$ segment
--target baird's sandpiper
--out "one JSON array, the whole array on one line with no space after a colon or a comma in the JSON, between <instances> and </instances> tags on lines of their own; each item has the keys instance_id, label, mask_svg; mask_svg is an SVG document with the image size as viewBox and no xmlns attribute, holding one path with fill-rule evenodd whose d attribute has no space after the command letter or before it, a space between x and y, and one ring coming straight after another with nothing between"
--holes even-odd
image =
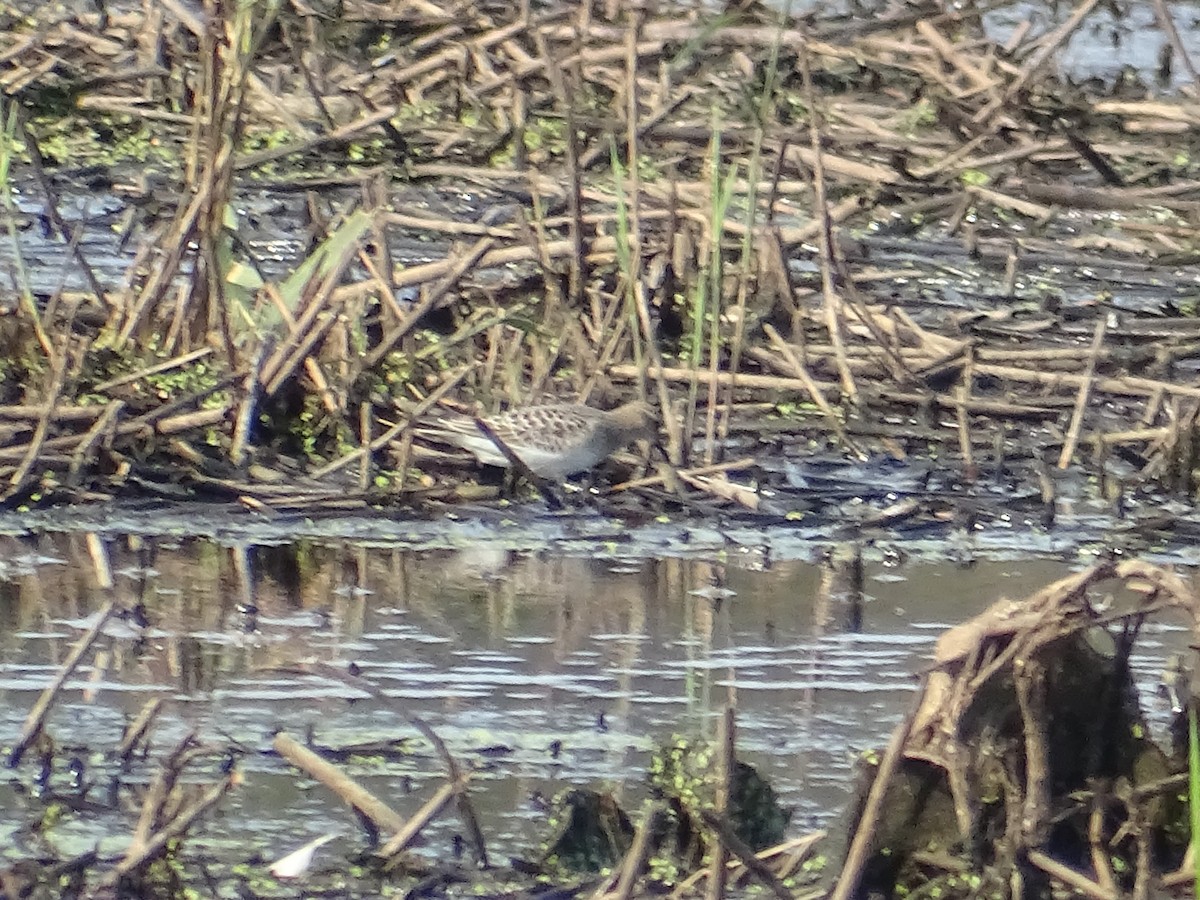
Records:
<instances>
[{"instance_id":1,"label":"baird's sandpiper","mask_svg":"<svg viewBox=\"0 0 1200 900\"><path fill-rule=\"evenodd\" d=\"M610 455L635 440L653 440L657 432L657 418L650 405L642 401L635 401L607 411L572 403L547 403L518 408L483 420L515 455L535 474L546 479L560 481L571 475L592 469ZM436 423L416 429L416 435L456 446L471 452L481 464L507 466L510 462L469 417L440 418Z\"/></svg>"}]
</instances>

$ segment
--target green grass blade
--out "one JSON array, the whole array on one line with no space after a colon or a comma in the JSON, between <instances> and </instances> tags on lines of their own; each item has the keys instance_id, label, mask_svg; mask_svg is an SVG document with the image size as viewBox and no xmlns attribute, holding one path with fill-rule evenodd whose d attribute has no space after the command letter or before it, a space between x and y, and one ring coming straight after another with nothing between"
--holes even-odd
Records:
<instances>
[{"instance_id":1,"label":"green grass blade","mask_svg":"<svg viewBox=\"0 0 1200 900\"><path fill-rule=\"evenodd\" d=\"M1200 900L1200 850L1197 846L1200 835L1200 739L1198 735L1197 716L1194 708L1188 709L1188 758L1189 778L1188 782L1189 796L1189 816L1191 839L1193 850L1193 886L1194 896Z\"/></svg>"},{"instance_id":2,"label":"green grass blade","mask_svg":"<svg viewBox=\"0 0 1200 900\"><path fill-rule=\"evenodd\" d=\"M628 284L632 276L632 258L629 244L630 226L628 215L628 207L624 187L625 170L619 158L616 142L610 138L610 162L613 173L616 209L616 220L615 224L618 262L620 269Z\"/></svg>"}]
</instances>

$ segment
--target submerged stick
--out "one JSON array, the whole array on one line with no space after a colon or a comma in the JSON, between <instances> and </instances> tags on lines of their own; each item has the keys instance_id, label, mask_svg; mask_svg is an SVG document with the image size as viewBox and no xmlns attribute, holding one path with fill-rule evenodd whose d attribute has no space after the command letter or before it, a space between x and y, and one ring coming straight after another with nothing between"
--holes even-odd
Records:
<instances>
[{"instance_id":1,"label":"submerged stick","mask_svg":"<svg viewBox=\"0 0 1200 900\"><path fill-rule=\"evenodd\" d=\"M146 734L160 711L163 703L162 698L154 697L147 701L140 710L137 716L126 729L121 742L117 749L117 756L124 761L128 762L138 744Z\"/></svg>"},{"instance_id":2,"label":"submerged stick","mask_svg":"<svg viewBox=\"0 0 1200 900\"><path fill-rule=\"evenodd\" d=\"M727 864L732 847L729 840L731 829L723 828L725 815L730 805L733 792L733 782L736 764L736 722L734 708L731 703L726 705L718 730L717 765L718 782L715 800L715 811L704 817L705 810L701 813L704 820L712 829L716 838L713 846L709 878L706 887L706 897L710 900L722 900L725 895L727 880Z\"/></svg>"},{"instance_id":3,"label":"submerged stick","mask_svg":"<svg viewBox=\"0 0 1200 900\"><path fill-rule=\"evenodd\" d=\"M68 678L72 675L85 654L93 645L116 608L116 600L110 600L97 616L91 627L76 643L51 683L42 693L31 709L25 721L20 735L9 755L8 766L13 769L19 764L25 752L41 732L46 718L52 705Z\"/></svg>"},{"instance_id":4,"label":"submerged stick","mask_svg":"<svg viewBox=\"0 0 1200 900\"><path fill-rule=\"evenodd\" d=\"M163 816L179 777L183 770L198 753L195 731L189 731L175 746L163 761L145 793L138 820L125 858L136 858L169 816Z\"/></svg>"}]
</instances>

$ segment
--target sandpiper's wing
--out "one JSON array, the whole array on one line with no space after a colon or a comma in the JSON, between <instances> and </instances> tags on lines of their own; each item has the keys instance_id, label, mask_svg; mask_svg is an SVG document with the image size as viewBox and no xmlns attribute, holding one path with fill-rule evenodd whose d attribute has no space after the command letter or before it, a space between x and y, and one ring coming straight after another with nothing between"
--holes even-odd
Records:
<instances>
[{"instance_id":1,"label":"sandpiper's wing","mask_svg":"<svg viewBox=\"0 0 1200 900\"><path fill-rule=\"evenodd\" d=\"M416 436L440 443L447 444L469 451L483 464L507 466L508 461L495 446L491 439L484 435L473 419L462 416L442 416L430 423L418 426L413 432Z\"/></svg>"},{"instance_id":2,"label":"sandpiper's wing","mask_svg":"<svg viewBox=\"0 0 1200 900\"><path fill-rule=\"evenodd\" d=\"M602 440L599 426L605 414L597 410L577 404L541 404L508 411L484 420L500 440L535 473L547 478L558 479L592 467L611 452ZM474 420L463 417L444 417L435 424L416 429L415 434L469 450L482 464L507 466L509 462L492 440L479 429Z\"/></svg>"}]
</instances>

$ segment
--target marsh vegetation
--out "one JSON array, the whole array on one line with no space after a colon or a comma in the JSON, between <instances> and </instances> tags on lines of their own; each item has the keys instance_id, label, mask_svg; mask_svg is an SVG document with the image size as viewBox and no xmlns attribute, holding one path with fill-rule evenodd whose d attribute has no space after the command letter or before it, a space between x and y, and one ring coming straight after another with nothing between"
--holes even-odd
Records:
<instances>
[{"instance_id":1,"label":"marsh vegetation","mask_svg":"<svg viewBox=\"0 0 1200 900\"><path fill-rule=\"evenodd\" d=\"M770 9L757 4L172 1L0 6L0 503L10 512L117 500L233 501L249 516L386 511L412 518L414 530L531 495L420 437L431 417L454 412L472 417L554 399L608 409L648 401L662 424L655 452L617 454L549 525L565 529L563 541L628 539L628 527L656 522L678 553L696 529L789 529L788 534L842 542L829 561L831 583L861 594L861 539L912 536L943 540L1018 524L1028 535L1086 535L1127 551L1188 539L1197 524L1200 325L1195 315L1198 109L1178 88L1192 36L1160 5L1125 18L1088 0L1057 18L1053 8L859 4L813 10ZM1155 566L1105 561L1030 598L1017 625L984 617L934 667L921 717L908 720L881 761L834 890L845 896L863 885L970 893L1066 885L1091 897L1183 884L1178 751L1116 743L1088 769L1060 765L1064 751L1045 722L1062 691L1137 703L1125 667L1140 626L1196 606L1188 585ZM669 748L657 771L671 773L644 811L622 809L602 792L568 794L587 837L528 865L482 875L458 860L430 865L406 847L446 807L461 821L461 849L486 862L486 841L469 801L471 774L420 717L409 719L443 782L426 809L407 820L359 793L319 753L281 732L272 749L335 790L376 841L365 870L340 870L330 890L629 896L670 886L679 895L719 896L742 875L789 897L811 881L814 842L788 841L768 865L753 856L781 833L770 785L748 791L767 803L748 831L732 823L743 794L732 703L710 748ZM120 854L31 855L40 868L0 871L4 893L194 889L195 873L178 869L180 842L239 787L238 746L174 735L172 750L154 755L148 738L159 710L151 702L113 748L104 748L116 799L105 813L133 810ZM91 528L80 561L103 596L8 755L14 766L62 765L44 719L74 669L109 640L113 617L136 615L143 597L114 598L110 540ZM1143 69L1081 77L1063 71L1063 54L1101 30L1119 46L1131 36L1155 28L1164 50ZM935 824L914 812L898 825L879 820L894 774L915 779L896 790L936 797L944 814ZM293 665L290 674L348 685L386 706L378 687L348 667ZM913 820L948 835L934 850L897 846ZM578 854L606 874L553 870L548 861ZM722 574L694 590L718 610L727 591ZM1115 583L1134 599L1114 613L1096 596ZM281 890L240 877L208 882L224 890ZM1144 725L1135 712L1105 720L1122 737ZM1105 652L1087 649L1093 627L1119 634ZM1073 667L1095 676L1083 689L1053 677ZM1052 836L1075 841L1065 857L1047 855ZM1123 788L1152 756L1153 777Z\"/></svg>"}]
</instances>

